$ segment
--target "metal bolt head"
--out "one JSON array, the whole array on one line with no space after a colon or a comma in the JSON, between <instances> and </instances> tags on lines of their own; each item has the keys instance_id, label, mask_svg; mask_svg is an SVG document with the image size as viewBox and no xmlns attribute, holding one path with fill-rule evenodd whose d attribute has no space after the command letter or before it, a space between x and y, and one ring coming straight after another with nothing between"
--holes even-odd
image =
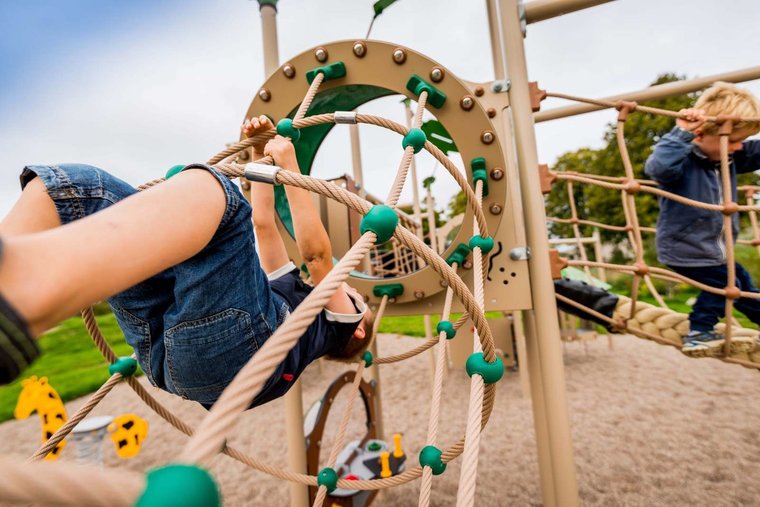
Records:
<instances>
[{"instance_id":1,"label":"metal bolt head","mask_svg":"<svg viewBox=\"0 0 760 507\"><path fill-rule=\"evenodd\" d=\"M421 299L425 297L425 292L421 290L415 290L414 295L415 298L417 299Z\"/></svg>"},{"instance_id":2,"label":"metal bolt head","mask_svg":"<svg viewBox=\"0 0 760 507\"><path fill-rule=\"evenodd\" d=\"M446 280L441 279L439 283L441 287L445 288L448 287L448 282L447 284Z\"/></svg>"},{"instance_id":3,"label":"metal bolt head","mask_svg":"<svg viewBox=\"0 0 760 507\"><path fill-rule=\"evenodd\" d=\"M251 184L249 181L245 180L244 180L242 181L241 182L241 188L246 191L249 191L251 188Z\"/></svg>"},{"instance_id":4,"label":"metal bolt head","mask_svg":"<svg viewBox=\"0 0 760 507\"><path fill-rule=\"evenodd\" d=\"M467 111L471 110L474 106L475 101L474 100L472 96L466 95L460 101L460 105L463 109Z\"/></svg>"},{"instance_id":5,"label":"metal bolt head","mask_svg":"<svg viewBox=\"0 0 760 507\"><path fill-rule=\"evenodd\" d=\"M284 64L282 71L286 78L292 79L295 75L295 68L290 64L286 64L285 66Z\"/></svg>"},{"instance_id":6,"label":"metal bolt head","mask_svg":"<svg viewBox=\"0 0 760 507\"><path fill-rule=\"evenodd\" d=\"M493 180L497 181L502 179L504 175L504 172L502 168L498 167L494 167L490 172L490 175Z\"/></svg>"},{"instance_id":7,"label":"metal bolt head","mask_svg":"<svg viewBox=\"0 0 760 507\"><path fill-rule=\"evenodd\" d=\"M442 81L445 75L445 74L444 70L439 67L435 67L431 70L430 75L430 77L433 82L438 82Z\"/></svg>"},{"instance_id":8,"label":"metal bolt head","mask_svg":"<svg viewBox=\"0 0 760 507\"><path fill-rule=\"evenodd\" d=\"M239 159L242 161L246 161L250 159L250 155L248 151L246 150L244 151L242 151L239 155Z\"/></svg>"},{"instance_id":9,"label":"metal bolt head","mask_svg":"<svg viewBox=\"0 0 760 507\"><path fill-rule=\"evenodd\" d=\"M267 102L271 99L271 94L268 89L264 88L262 88L258 93L259 98L264 101Z\"/></svg>"},{"instance_id":10,"label":"metal bolt head","mask_svg":"<svg viewBox=\"0 0 760 507\"><path fill-rule=\"evenodd\" d=\"M406 53L403 49L399 48L397 48L393 51L392 55L394 63L400 64L404 63L406 59Z\"/></svg>"},{"instance_id":11,"label":"metal bolt head","mask_svg":"<svg viewBox=\"0 0 760 507\"><path fill-rule=\"evenodd\" d=\"M363 42L359 41L354 43L353 47L353 51L356 56L361 58L361 57L365 56L367 50L366 46Z\"/></svg>"},{"instance_id":12,"label":"metal bolt head","mask_svg":"<svg viewBox=\"0 0 760 507\"><path fill-rule=\"evenodd\" d=\"M494 81L491 86L492 90L493 91L498 93L498 92L502 91L503 87L503 84L499 81Z\"/></svg>"},{"instance_id":13,"label":"metal bolt head","mask_svg":"<svg viewBox=\"0 0 760 507\"><path fill-rule=\"evenodd\" d=\"M502 211L502 206L498 204L494 203L489 207L489 211L494 215L499 215Z\"/></svg>"},{"instance_id":14,"label":"metal bolt head","mask_svg":"<svg viewBox=\"0 0 760 507\"><path fill-rule=\"evenodd\" d=\"M495 137L493 132L491 131L484 131L481 135L481 141L485 144L490 144L494 141Z\"/></svg>"},{"instance_id":15,"label":"metal bolt head","mask_svg":"<svg viewBox=\"0 0 760 507\"><path fill-rule=\"evenodd\" d=\"M475 87L474 91L476 96L479 97L483 96L484 92L484 88L481 86L479 85Z\"/></svg>"},{"instance_id":16,"label":"metal bolt head","mask_svg":"<svg viewBox=\"0 0 760 507\"><path fill-rule=\"evenodd\" d=\"M468 259L463 262L462 267L465 269L471 269L473 264L472 265L472 261L469 259Z\"/></svg>"},{"instance_id":17,"label":"metal bolt head","mask_svg":"<svg viewBox=\"0 0 760 507\"><path fill-rule=\"evenodd\" d=\"M320 62L325 62L328 58L328 53L324 48L320 47L315 50L315 58Z\"/></svg>"},{"instance_id":18,"label":"metal bolt head","mask_svg":"<svg viewBox=\"0 0 760 507\"><path fill-rule=\"evenodd\" d=\"M487 111L486 111L489 118L494 118L496 115L496 109L491 107L492 108L488 108Z\"/></svg>"}]
</instances>

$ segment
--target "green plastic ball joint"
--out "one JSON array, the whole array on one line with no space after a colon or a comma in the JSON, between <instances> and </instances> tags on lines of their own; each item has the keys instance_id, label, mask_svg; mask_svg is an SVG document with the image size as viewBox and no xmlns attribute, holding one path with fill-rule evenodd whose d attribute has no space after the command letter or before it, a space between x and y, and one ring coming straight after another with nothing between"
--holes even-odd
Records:
<instances>
[{"instance_id":1,"label":"green plastic ball joint","mask_svg":"<svg viewBox=\"0 0 760 507\"><path fill-rule=\"evenodd\" d=\"M427 141L427 136L421 129L417 128L412 128L404 137L402 141L402 145L405 150L409 146L413 146L414 153L421 151Z\"/></svg>"},{"instance_id":2,"label":"green plastic ball joint","mask_svg":"<svg viewBox=\"0 0 760 507\"><path fill-rule=\"evenodd\" d=\"M433 475L441 475L445 470L447 465L442 462L442 451L434 446L428 445L423 448L420 453L419 458L420 465L424 467L427 466L431 468Z\"/></svg>"},{"instance_id":3,"label":"green plastic ball joint","mask_svg":"<svg viewBox=\"0 0 760 507\"><path fill-rule=\"evenodd\" d=\"M390 240L398 223L398 216L388 205L374 205L361 220L360 227L361 234L371 231L375 233L378 237L376 244L381 244Z\"/></svg>"},{"instance_id":4,"label":"green plastic ball joint","mask_svg":"<svg viewBox=\"0 0 760 507\"><path fill-rule=\"evenodd\" d=\"M494 245L494 240L490 235L484 238L478 235L474 235L469 241L469 245L470 249L474 250L474 248L479 247L482 253L487 254L493 249Z\"/></svg>"},{"instance_id":5,"label":"green plastic ball joint","mask_svg":"<svg viewBox=\"0 0 760 507\"><path fill-rule=\"evenodd\" d=\"M371 352L369 351L365 351L362 356L362 360L363 359L365 363L365 367L369 367L372 366L373 362L373 356Z\"/></svg>"},{"instance_id":6,"label":"green plastic ball joint","mask_svg":"<svg viewBox=\"0 0 760 507\"><path fill-rule=\"evenodd\" d=\"M325 486L329 494L336 489L337 485L338 478L337 474L335 470L331 468L324 468L317 474L317 482L319 486Z\"/></svg>"},{"instance_id":7,"label":"green plastic ball joint","mask_svg":"<svg viewBox=\"0 0 760 507\"><path fill-rule=\"evenodd\" d=\"M276 130L279 135L290 138L293 143L299 142L300 137L300 130L293 127L293 120L289 118L283 118L277 123Z\"/></svg>"},{"instance_id":8,"label":"green plastic ball joint","mask_svg":"<svg viewBox=\"0 0 760 507\"><path fill-rule=\"evenodd\" d=\"M149 471L147 475L147 485L141 496L136 502L135 507L221 507L221 500L218 488L213 478L207 470L191 465L173 464Z\"/></svg>"},{"instance_id":9,"label":"green plastic ball joint","mask_svg":"<svg viewBox=\"0 0 760 507\"><path fill-rule=\"evenodd\" d=\"M137 362L134 358L130 357L121 357L109 365L108 371L111 376L117 373L122 374L122 377L128 377L134 375L137 369Z\"/></svg>"},{"instance_id":10,"label":"green plastic ball joint","mask_svg":"<svg viewBox=\"0 0 760 507\"><path fill-rule=\"evenodd\" d=\"M483 352L478 352L470 355L467 360L465 365L466 371L470 377L475 374L481 375L485 383L490 384L497 382L501 379L504 373L504 368L503 363L497 355L496 360L492 363L486 362Z\"/></svg>"},{"instance_id":11,"label":"green plastic ball joint","mask_svg":"<svg viewBox=\"0 0 760 507\"><path fill-rule=\"evenodd\" d=\"M164 178L169 179L183 170L186 166L184 165L173 165L166 173Z\"/></svg>"},{"instance_id":12,"label":"green plastic ball joint","mask_svg":"<svg viewBox=\"0 0 760 507\"><path fill-rule=\"evenodd\" d=\"M445 332L447 340L454 338L456 334L456 330L451 322L447 320L441 321L437 324L436 329L437 333Z\"/></svg>"}]
</instances>

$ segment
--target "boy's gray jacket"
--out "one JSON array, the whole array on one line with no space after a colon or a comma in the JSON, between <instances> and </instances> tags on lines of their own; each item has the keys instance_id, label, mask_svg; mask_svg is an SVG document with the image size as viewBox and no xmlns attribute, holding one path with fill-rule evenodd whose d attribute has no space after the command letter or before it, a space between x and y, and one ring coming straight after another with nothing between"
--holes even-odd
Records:
<instances>
[{"instance_id":1,"label":"boy's gray jacket","mask_svg":"<svg viewBox=\"0 0 760 507\"><path fill-rule=\"evenodd\" d=\"M706 210L683 204L658 196L660 211L656 231L656 245L659 262L667 265L696 267L721 265L726 264L726 250L722 233L723 227L723 216L721 212ZM645 164L645 172L660 185L663 190L694 200L712 204L719 204L723 202L720 163L709 159L691 142L695 137L693 133L676 127L659 141ZM736 174L750 172L760 168L760 141L745 141L742 149L734 152L730 159L730 174L732 193L732 201L736 202ZM732 216L734 242L737 238L739 229L738 213Z\"/></svg>"}]
</instances>

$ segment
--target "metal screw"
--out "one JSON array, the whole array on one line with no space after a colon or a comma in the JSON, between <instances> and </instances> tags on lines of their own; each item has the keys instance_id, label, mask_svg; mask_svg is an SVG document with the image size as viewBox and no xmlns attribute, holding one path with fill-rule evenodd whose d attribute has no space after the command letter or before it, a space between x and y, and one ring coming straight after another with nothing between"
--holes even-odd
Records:
<instances>
[{"instance_id":1,"label":"metal screw","mask_svg":"<svg viewBox=\"0 0 760 507\"><path fill-rule=\"evenodd\" d=\"M440 286L444 288L448 287L448 283L444 280L443 279L439 281L440 285Z\"/></svg>"},{"instance_id":2,"label":"metal screw","mask_svg":"<svg viewBox=\"0 0 760 507\"><path fill-rule=\"evenodd\" d=\"M395 63L400 64L404 63L406 59L406 53L403 49L399 48L398 48L393 51L393 52L392 56Z\"/></svg>"},{"instance_id":3,"label":"metal screw","mask_svg":"<svg viewBox=\"0 0 760 507\"><path fill-rule=\"evenodd\" d=\"M264 101L267 102L271 99L271 95L268 89L264 88L262 88L258 93L259 98Z\"/></svg>"},{"instance_id":4,"label":"metal screw","mask_svg":"<svg viewBox=\"0 0 760 507\"><path fill-rule=\"evenodd\" d=\"M489 108L486 111L489 118L493 118L496 116L496 112L495 108L491 108L493 107Z\"/></svg>"},{"instance_id":5,"label":"metal screw","mask_svg":"<svg viewBox=\"0 0 760 507\"><path fill-rule=\"evenodd\" d=\"M247 191L251 189L251 184L249 181L245 180L241 182L241 186L243 190Z\"/></svg>"},{"instance_id":6,"label":"metal screw","mask_svg":"<svg viewBox=\"0 0 760 507\"><path fill-rule=\"evenodd\" d=\"M284 65L282 70L284 75L288 78L290 79L294 77L295 75L295 69L291 64L288 64Z\"/></svg>"},{"instance_id":7,"label":"metal screw","mask_svg":"<svg viewBox=\"0 0 760 507\"><path fill-rule=\"evenodd\" d=\"M474 100L472 96L466 95L460 101L460 105L463 109L468 111L472 109L474 106Z\"/></svg>"},{"instance_id":8,"label":"metal screw","mask_svg":"<svg viewBox=\"0 0 760 507\"><path fill-rule=\"evenodd\" d=\"M502 89L503 85L501 82L497 81L494 81L492 85L492 90L495 92L500 92Z\"/></svg>"},{"instance_id":9,"label":"metal screw","mask_svg":"<svg viewBox=\"0 0 760 507\"><path fill-rule=\"evenodd\" d=\"M495 137L493 132L491 131L484 131L481 135L481 141L485 144L490 144L494 141Z\"/></svg>"},{"instance_id":10,"label":"metal screw","mask_svg":"<svg viewBox=\"0 0 760 507\"><path fill-rule=\"evenodd\" d=\"M502 179L504 175L504 173L503 169L499 167L495 167L490 171L490 175L492 179L497 181Z\"/></svg>"},{"instance_id":11,"label":"metal screw","mask_svg":"<svg viewBox=\"0 0 760 507\"><path fill-rule=\"evenodd\" d=\"M438 82L442 81L445 75L445 72L439 67L435 67L431 70L430 75L430 77L433 82Z\"/></svg>"},{"instance_id":12,"label":"metal screw","mask_svg":"<svg viewBox=\"0 0 760 507\"><path fill-rule=\"evenodd\" d=\"M369 298L366 294L365 296L364 294L363 299L365 303L369 302Z\"/></svg>"},{"instance_id":13,"label":"metal screw","mask_svg":"<svg viewBox=\"0 0 760 507\"><path fill-rule=\"evenodd\" d=\"M498 204L492 204L489 208L489 210L492 214L497 215L501 213L502 211L502 206Z\"/></svg>"},{"instance_id":14,"label":"metal screw","mask_svg":"<svg viewBox=\"0 0 760 507\"><path fill-rule=\"evenodd\" d=\"M474 91L476 96L479 97L483 95L484 93L484 88L481 86L476 86Z\"/></svg>"},{"instance_id":15,"label":"metal screw","mask_svg":"<svg viewBox=\"0 0 760 507\"><path fill-rule=\"evenodd\" d=\"M421 290L416 290L414 293L414 297L417 299L421 299L425 297L425 292Z\"/></svg>"},{"instance_id":16,"label":"metal screw","mask_svg":"<svg viewBox=\"0 0 760 507\"><path fill-rule=\"evenodd\" d=\"M472 267L472 261L468 259L463 262L462 267L465 269L471 269Z\"/></svg>"},{"instance_id":17,"label":"metal screw","mask_svg":"<svg viewBox=\"0 0 760 507\"><path fill-rule=\"evenodd\" d=\"M250 156L249 152L247 150L242 152L241 152L239 156L240 160L245 161L249 160Z\"/></svg>"},{"instance_id":18,"label":"metal screw","mask_svg":"<svg viewBox=\"0 0 760 507\"><path fill-rule=\"evenodd\" d=\"M316 59L320 62L325 62L328 58L328 54L327 52L324 48L320 47L315 50L315 55Z\"/></svg>"},{"instance_id":19,"label":"metal screw","mask_svg":"<svg viewBox=\"0 0 760 507\"><path fill-rule=\"evenodd\" d=\"M366 45L362 42L361 41L354 43L353 50L354 54L358 57L362 57L365 56L366 52Z\"/></svg>"}]
</instances>

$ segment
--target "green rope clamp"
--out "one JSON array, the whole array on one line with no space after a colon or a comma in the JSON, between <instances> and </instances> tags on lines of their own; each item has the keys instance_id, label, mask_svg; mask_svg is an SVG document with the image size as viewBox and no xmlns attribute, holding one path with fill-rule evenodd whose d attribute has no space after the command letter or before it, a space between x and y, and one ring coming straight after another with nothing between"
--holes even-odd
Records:
<instances>
[{"instance_id":1,"label":"green rope clamp","mask_svg":"<svg viewBox=\"0 0 760 507\"><path fill-rule=\"evenodd\" d=\"M484 197L488 196L489 191L488 184L488 180L486 168L486 163L485 158L482 157L472 158L471 163L473 186L474 189L477 181L483 181L482 190L482 196Z\"/></svg>"},{"instance_id":2,"label":"green rope clamp","mask_svg":"<svg viewBox=\"0 0 760 507\"><path fill-rule=\"evenodd\" d=\"M137 362L134 358L130 357L121 357L110 364L108 370L110 375L112 376L117 373L121 374L123 378L124 377L128 377L134 375L137 369Z\"/></svg>"},{"instance_id":3,"label":"green rope clamp","mask_svg":"<svg viewBox=\"0 0 760 507\"><path fill-rule=\"evenodd\" d=\"M293 143L298 142L300 138L300 130L293 127L293 120L289 118L283 118L277 123L276 130L279 135L290 138Z\"/></svg>"},{"instance_id":4,"label":"green rope clamp","mask_svg":"<svg viewBox=\"0 0 760 507\"><path fill-rule=\"evenodd\" d=\"M427 102L432 106L436 108L442 107L446 100L446 95L434 86L415 74L413 74L409 79L405 87L416 96L419 97L423 91L428 91L428 97Z\"/></svg>"},{"instance_id":5,"label":"green rope clamp","mask_svg":"<svg viewBox=\"0 0 760 507\"><path fill-rule=\"evenodd\" d=\"M404 292L404 285L399 283L388 284L376 285L373 289L373 293L375 297L381 298L387 295L389 298L401 296Z\"/></svg>"},{"instance_id":6,"label":"green rope clamp","mask_svg":"<svg viewBox=\"0 0 760 507\"><path fill-rule=\"evenodd\" d=\"M374 205L361 220L360 225L360 231L362 235L368 231L374 232L378 237L376 244L381 244L387 242L392 236L398 223L398 217L394 210L386 205Z\"/></svg>"},{"instance_id":7,"label":"green rope clamp","mask_svg":"<svg viewBox=\"0 0 760 507\"><path fill-rule=\"evenodd\" d=\"M408 146L412 146L415 154L422 150L427 140L427 136L421 129L417 128L412 128L404 137L402 141L402 145L405 150Z\"/></svg>"},{"instance_id":8,"label":"green rope clamp","mask_svg":"<svg viewBox=\"0 0 760 507\"><path fill-rule=\"evenodd\" d=\"M431 445L427 445L420 451L419 460L421 466L427 466L431 468L433 475L441 475L445 470L447 465L442 462L442 451L436 447Z\"/></svg>"},{"instance_id":9,"label":"green rope clamp","mask_svg":"<svg viewBox=\"0 0 760 507\"><path fill-rule=\"evenodd\" d=\"M167 180L169 179L183 170L186 166L184 165L174 165L166 172L165 177Z\"/></svg>"},{"instance_id":10,"label":"green rope clamp","mask_svg":"<svg viewBox=\"0 0 760 507\"><path fill-rule=\"evenodd\" d=\"M342 60L334 63L312 69L306 72L306 79L310 85L319 73L324 74L323 82L344 77L346 76L346 67Z\"/></svg>"},{"instance_id":11,"label":"green rope clamp","mask_svg":"<svg viewBox=\"0 0 760 507\"><path fill-rule=\"evenodd\" d=\"M373 362L373 354L369 351L365 351L362 356L362 360L363 359L365 363L365 367L369 367L372 366Z\"/></svg>"},{"instance_id":12,"label":"green rope clamp","mask_svg":"<svg viewBox=\"0 0 760 507\"><path fill-rule=\"evenodd\" d=\"M454 338L456 334L456 330L451 322L447 320L439 322L436 327L436 330L439 335L442 331L446 333L446 339L449 340Z\"/></svg>"},{"instance_id":13,"label":"green rope clamp","mask_svg":"<svg viewBox=\"0 0 760 507\"><path fill-rule=\"evenodd\" d=\"M213 478L207 470L192 465L178 464L173 464L151 470L147 474L147 485L134 507L221 507L221 499L218 488Z\"/></svg>"},{"instance_id":14,"label":"green rope clamp","mask_svg":"<svg viewBox=\"0 0 760 507\"><path fill-rule=\"evenodd\" d=\"M470 355L467 360L465 365L467 373L471 377L475 374L480 374L486 384L491 384L497 382L502 378L504 371L503 363L497 355L493 363L486 362L483 352L478 352Z\"/></svg>"},{"instance_id":15,"label":"green rope clamp","mask_svg":"<svg viewBox=\"0 0 760 507\"><path fill-rule=\"evenodd\" d=\"M446 259L446 263L450 266L456 262L461 267L470 252L470 248L466 245L464 243L460 243L456 248L454 252Z\"/></svg>"},{"instance_id":16,"label":"green rope clamp","mask_svg":"<svg viewBox=\"0 0 760 507\"><path fill-rule=\"evenodd\" d=\"M326 486L328 493L330 493L336 489L337 485L338 477L336 471L332 468L324 468L320 470L317 476L317 482L319 486Z\"/></svg>"},{"instance_id":17,"label":"green rope clamp","mask_svg":"<svg viewBox=\"0 0 760 507\"><path fill-rule=\"evenodd\" d=\"M494 240L491 236L483 237L479 235L474 235L469 242L469 247L472 251L478 246L483 254L487 254L493 249L494 245Z\"/></svg>"}]
</instances>

